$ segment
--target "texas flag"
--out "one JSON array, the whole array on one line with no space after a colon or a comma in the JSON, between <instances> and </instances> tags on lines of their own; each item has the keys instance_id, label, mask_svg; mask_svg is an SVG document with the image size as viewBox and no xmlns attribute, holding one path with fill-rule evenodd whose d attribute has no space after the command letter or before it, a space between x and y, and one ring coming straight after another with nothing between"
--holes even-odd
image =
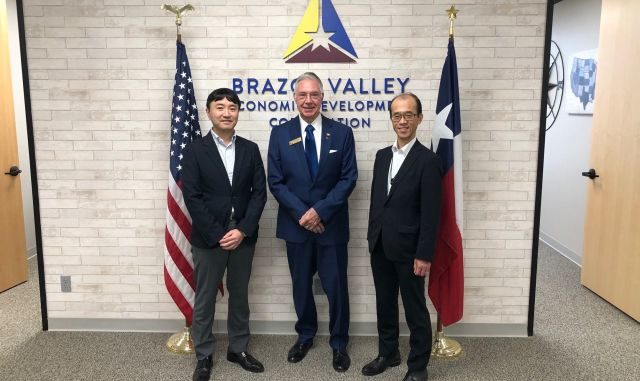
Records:
<instances>
[{"instance_id":1,"label":"texas flag","mask_svg":"<svg viewBox=\"0 0 640 381\"><path fill-rule=\"evenodd\" d=\"M443 172L442 185L442 206L434 259L431 265L428 288L428 293L444 326L452 324L460 320L463 314L464 282L463 250L461 233L463 225L462 158L461 125L456 59L453 38L450 37L448 47L448 54L443 67L437 102L435 123L432 133L432 148L441 159Z\"/></svg>"}]
</instances>

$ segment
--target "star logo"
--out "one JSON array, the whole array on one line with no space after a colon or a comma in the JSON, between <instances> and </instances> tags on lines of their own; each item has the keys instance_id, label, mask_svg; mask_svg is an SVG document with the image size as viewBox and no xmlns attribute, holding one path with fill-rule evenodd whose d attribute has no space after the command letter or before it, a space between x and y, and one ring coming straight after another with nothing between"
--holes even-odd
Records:
<instances>
[{"instance_id":1,"label":"star logo","mask_svg":"<svg viewBox=\"0 0 640 381\"><path fill-rule=\"evenodd\" d=\"M332 3L331 0L310 0L302 19L284 55L287 63L354 63L357 55Z\"/></svg>"}]
</instances>

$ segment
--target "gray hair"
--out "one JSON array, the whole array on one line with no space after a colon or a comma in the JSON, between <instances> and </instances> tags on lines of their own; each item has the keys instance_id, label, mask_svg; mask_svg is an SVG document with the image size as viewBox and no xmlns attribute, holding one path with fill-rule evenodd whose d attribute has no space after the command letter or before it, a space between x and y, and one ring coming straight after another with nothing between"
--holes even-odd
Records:
<instances>
[{"instance_id":1,"label":"gray hair","mask_svg":"<svg viewBox=\"0 0 640 381\"><path fill-rule=\"evenodd\" d=\"M316 81L319 85L321 91L323 94L323 85L322 81L315 73L311 72L305 72L299 76L295 79L294 92L297 92L298 87L298 83L303 80L312 80Z\"/></svg>"}]
</instances>

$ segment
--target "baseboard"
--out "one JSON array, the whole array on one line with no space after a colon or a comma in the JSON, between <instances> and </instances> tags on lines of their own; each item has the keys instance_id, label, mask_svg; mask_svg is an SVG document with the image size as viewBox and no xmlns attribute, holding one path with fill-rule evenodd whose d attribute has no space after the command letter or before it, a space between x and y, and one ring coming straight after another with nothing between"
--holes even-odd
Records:
<instances>
[{"instance_id":1,"label":"baseboard","mask_svg":"<svg viewBox=\"0 0 640 381\"><path fill-rule=\"evenodd\" d=\"M580 267L581 267L582 256L573 251L543 232L539 232L539 239L554 250L568 259L573 262Z\"/></svg>"},{"instance_id":2,"label":"baseboard","mask_svg":"<svg viewBox=\"0 0 640 381\"><path fill-rule=\"evenodd\" d=\"M50 331L87 331L118 332L151 332L174 333L184 328L184 321L180 320L134 319L115 319L57 318L49 317L48 322ZM471 323L459 323L446 328L445 331L448 336L467 337L527 337L527 324L493 324ZM288 321L251 321L250 325L252 334L289 335L294 335L294 322ZM350 322L350 336L377 336L376 322ZM213 329L215 333L226 333L227 328L226 321L215 321ZM328 322L319 322L319 335L328 335ZM408 336L408 329L406 323L401 323L400 332L403 336Z\"/></svg>"}]
</instances>

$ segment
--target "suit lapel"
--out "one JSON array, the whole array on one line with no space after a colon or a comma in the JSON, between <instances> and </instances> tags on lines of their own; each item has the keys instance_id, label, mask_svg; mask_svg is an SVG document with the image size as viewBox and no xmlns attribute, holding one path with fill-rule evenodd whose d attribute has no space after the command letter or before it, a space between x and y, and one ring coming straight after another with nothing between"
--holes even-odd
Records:
<instances>
[{"instance_id":1,"label":"suit lapel","mask_svg":"<svg viewBox=\"0 0 640 381\"><path fill-rule=\"evenodd\" d=\"M416 141L406 157L394 178L394 180L386 200L389 200L399 185L404 179L408 177L407 172L414 166L416 162L415 158L423 146L416 139Z\"/></svg>"},{"instance_id":2,"label":"suit lapel","mask_svg":"<svg viewBox=\"0 0 640 381\"><path fill-rule=\"evenodd\" d=\"M214 170L219 173L214 176L220 176L225 179L224 182L230 189L231 187L227 173L219 153L218 149L214 140L213 133L211 132L204 137L204 145L207 147L206 152L210 159L213 164Z\"/></svg>"},{"instance_id":3,"label":"suit lapel","mask_svg":"<svg viewBox=\"0 0 640 381\"><path fill-rule=\"evenodd\" d=\"M245 145L241 138L236 135L235 148L235 156L234 169L232 177L233 180L231 186L238 184L238 180L239 172L242 167L242 164L246 157L248 153Z\"/></svg>"},{"instance_id":4,"label":"suit lapel","mask_svg":"<svg viewBox=\"0 0 640 381\"><path fill-rule=\"evenodd\" d=\"M322 116L322 128L320 136L320 157L319 164L318 173L320 173L325 165L325 163L328 157L331 144L331 140L333 137L333 125L330 120Z\"/></svg>"},{"instance_id":5,"label":"suit lapel","mask_svg":"<svg viewBox=\"0 0 640 381\"><path fill-rule=\"evenodd\" d=\"M385 201L388 200L387 190L389 169L391 164L392 152L390 146L383 151L381 156L380 163L377 170L376 177L381 180L378 180L378 186L382 189L380 194L384 195Z\"/></svg>"}]
</instances>

